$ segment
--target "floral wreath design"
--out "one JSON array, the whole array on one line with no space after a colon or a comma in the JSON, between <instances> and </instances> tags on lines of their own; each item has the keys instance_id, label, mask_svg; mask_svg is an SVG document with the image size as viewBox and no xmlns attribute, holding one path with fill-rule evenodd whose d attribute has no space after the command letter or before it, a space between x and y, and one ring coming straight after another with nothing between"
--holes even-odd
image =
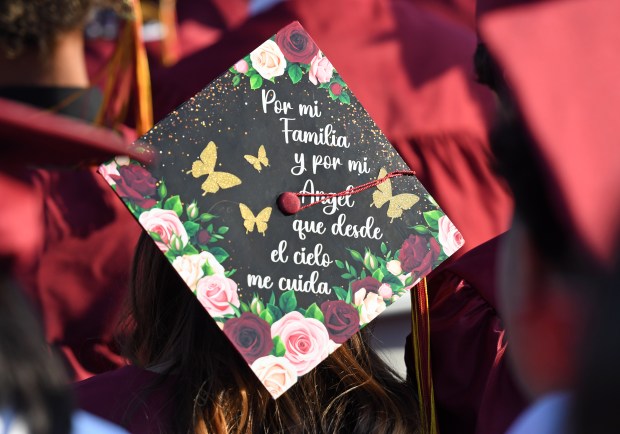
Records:
<instances>
[{"instance_id":1,"label":"floral wreath design","mask_svg":"<svg viewBox=\"0 0 620 434\"><path fill-rule=\"evenodd\" d=\"M123 200L207 311L214 319L275 399L296 382L298 377L307 373L353 335L406 293L427 273L462 246L463 238L449 219L438 209L424 212L425 225L412 226L413 232L395 252L388 251L388 246L382 242L378 255L365 248L364 254L348 248L350 259L336 260L335 264L342 272L343 286L332 286L337 299L304 307L299 305L294 291L290 290L264 299L254 293L249 303L240 299L237 284L232 278L237 270L226 270L223 265L229 256L225 249L216 245L230 229L226 226L216 226L217 216L201 212L195 202L184 204L179 195L169 195L164 180L158 180L139 163L119 158L99 168L101 174Z\"/></svg>"},{"instance_id":2,"label":"floral wreath design","mask_svg":"<svg viewBox=\"0 0 620 434\"><path fill-rule=\"evenodd\" d=\"M293 84L297 84L307 75L310 82L327 91L331 100L337 100L344 104L350 104L351 99L347 86L331 63L319 49L317 45L298 22L294 22L280 31L234 65L228 70L233 74L232 83L237 87L245 76L249 79L250 88L254 90L262 88L265 80L273 82L278 78L288 75Z\"/></svg>"}]
</instances>

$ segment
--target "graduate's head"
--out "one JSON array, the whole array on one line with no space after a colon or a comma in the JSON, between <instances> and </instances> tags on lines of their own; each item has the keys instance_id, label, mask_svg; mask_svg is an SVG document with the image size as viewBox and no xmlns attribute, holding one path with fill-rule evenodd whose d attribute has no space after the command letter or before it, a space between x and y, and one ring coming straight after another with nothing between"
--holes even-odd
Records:
<instances>
[{"instance_id":1,"label":"graduate's head","mask_svg":"<svg viewBox=\"0 0 620 434\"><path fill-rule=\"evenodd\" d=\"M126 353L137 366L150 367L159 365L166 375L174 375L176 387L170 399L175 417L173 432L210 433L279 432L336 433L409 433L417 431L416 391L397 377L367 344L369 330L356 334L317 367L307 374L275 401L267 391L216 323L207 313L148 235L143 234L138 244L134 262L130 310L124 325L127 332ZM263 340L272 337L249 333L244 338L249 344L260 345ZM275 386L286 373L276 373L271 383Z\"/></svg>"},{"instance_id":2,"label":"graduate's head","mask_svg":"<svg viewBox=\"0 0 620 434\"><path fill-rule=\"evenodd\" d=\"M504 78L511 103L504 106L497 130L492 140L499 167L514 193L515 209L512 227L506 236L500 261L500 305L509 338L509 348L516 371L527 392L534 396L573 386L582 347L583 332L591 312L591 301L599 286L597 281L608 272L620 230L620 135L615 114L620 110L620 90L615 84L620 68L613 49L620 41L620 32L612 17L620 12L618 3L612 0L571 0L563 2L549 2L491 14L481 22L481 33Z\"/></svg>"},{"instance_id":3,"label":"graduate's head","mask_svg":"<svg viewBox=\"0 0 620 434\"><path fill-rule=\"evenodd\" d=\"M114 3L122 3L121 0L3 0L0 4L0 58L14 59L26 54L36 54L45 55L51 51L60 38L69 33L81 32L89 14L95 6L108 6Z\"/></svg>"}]
</instances>

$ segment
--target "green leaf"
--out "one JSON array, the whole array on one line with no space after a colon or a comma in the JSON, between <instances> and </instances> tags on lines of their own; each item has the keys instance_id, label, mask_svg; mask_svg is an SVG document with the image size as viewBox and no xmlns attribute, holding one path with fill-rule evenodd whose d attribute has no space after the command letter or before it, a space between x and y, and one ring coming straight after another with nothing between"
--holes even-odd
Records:
<instances>
[{"instance_id":1,"label":"green leaf","mask_svg":"<svg viewBox=\"0 0 620 434\"><path fill-rule=\"evenodd\" d=\"M385 256L388 250L387 246L384 241L383 243L382 241L380 248L382 254Z\"/></svg>"},{"instance_id":2,"label":"green leaf","mask_svg":"<svg viewBox=\"0 0 620 434\"><path fill-rule=\"evenodd\" d=\"M425 235L430 234L430 231L427 226L423 225L417 225L409 228L412 229L416 232L421 235Z\"/></svg>"},{"instance_id":3,"label":"green leaf","mask_svg":"<svg viewBox=\"0 0 620 434\"><path fill-rule=\"evenodd\" d=\"M260 318L264 320L270 325L272 325L275 319L274 318L273 314L267 309L264 309L259 316Z\"/></svg>"},{"instance_id":4,"label":"green leaf","mask_svg":"<svg viewBox=\"0 0 620 434\"><path fill-rule=\"evenodd\" d=\"M286 354L286 349L284 344L281 339L280 336L275 336L273 339L274 348L273 346L272 354L277 357L282 357Z\"/></svg>"},{"instance_id":5,"label":"green leaf","mask_svg":"<svg viewBox=\"0 0 620 434\"><path fill-rule=\"evenodd\" d=\"M351 304L352 300L352 290L350 287L347 292L347 294L345 300L346 303Z\"/></svg>"},{"instance_id":6,"label":"green leaf","mask_svg":"<svg viewBox=\"0 0 620 434\"><path fill-rule=\"evenodd\" d=\"M350 272L352 276L352 277L357 278L358 274L355 268L354 267L350 267Z\"/></svg>"},{"instance_id":7,"label":"green leaf","mask_svg":"<svg viewBox=\"0 0 620 434\"><path fill-rule=\"evenodd\" d=\"M158 233L149 231L149 234L154 241L159 242L163 242L162 238L161 237Z\"/></svg>"},{"instance_id":8,"label":"green leaf","mask_svg":"<svg viewBox=\"0 0 620 434\"><path fill-rule=\"evenodd\" d=\"M297 302L295 292L291 290L285 292L280 296L279 305L281 309L284 313L288 313L294 311L297 306Z\"/></svg>"},{"instance_id":9,"label":"green leaf","mask_svg":"<svg viewBox=\"0 0 620 434\"><path fill-rule=\"evenodd\" d=\"M164 209L168 210L172 210L177 214L180 218L183 212L183 206L178 195L176 195L167 199L164 204Z\"/></svg>"},{"instance_id":10,"label":"green leaf","mask_svg":"<svg viewBox=\"0 0 620 434\"><path fill-rule=\"evenodd\" d=\"M403 287L403 283L395 276L388 272L389 273L384 273L384 277L382 281L382 283L386 283L388 284L394 289L402 288Z\"/></svg>"},{"instance_id":11,"label":"green leaf","mask_svg":"<svg viewBox=\"0 0 620 434\"><path fill-rule=\"evenodd\" d=\"M404 283L405 286L410 286L413 282L413 276L411 275L408 277L407 278Z\"/></svg>"},{"instance_id":12,"label":"green leaf","mask_svg":"<svg viewBox=\"0 0 620 434\"><path fill-rule=\"evenodd\" d=\"M225 271L224 275L226 276L224 277L231 277L237 270L238 269L234 269L226 271Z\"/></svg>"},{"instance_id":13,"label":"green leaf","mask_svg":"<svg viewBox=\"0 0 620 434\"><path fill-rule=\"evenodd\" d=\"M275 295L272 290L272 292L268 303L269 304L275 305Z\"/></svg>"},{"instance_id":14,"label":"green leaf","mask_svg":"<svg viewBox=\"0 0 620 434\"><path fill-rule=\"evenodd\" d=\"M363 256L357 251L352 249L348 249L353 259L360 262L363 262Z\"/></svg>"},{"instance_id":15,"label":"green leaf","mask_svg":"<svg viewBox=\"0 0 620 434\"><path fill-rule=\"evenodd\" d=\"M345 268L343 267L345 267L343 262L339 260L335 260L335 263L338 268L343 269Z\"/></svg>"},{"instance_id":16,"label":"green leaf","mask_svg":"<svg viewBox=\"0 0 620 434\"><path fill-rule=\"evenodd\" d=\"M364 268L361 272L359 277L361 278L359 279L365 279L363 278L367 277L366 269L365 271Z\"/></svg>"},{"instance_id":17,"label":"green leaf","mask_svg":"<svg viewBox=\"0 0 620 434\"><path fill-rule=\"evenodd\" d=\"M347 280L353 278L353 276L349 273L345 273L341 275L342 278Z\"/></svg>"},{"instance_id":18,"label":"green leaf","mask_svg":"<svg viewBox=\"0 0 620 434\"><path fill-rule=\"evenodd\" d=\"M197 223L191 221L187 221L183 223L183 225L189 237L191 237L195 235L200 229L200 225Z\"/></svg>"},{"instance_id":19,"label":"green leaf","mask_svg":"<svg viewBox=\"0 0 620 434\"><path fill-rule=\"evenodd\" d=\"M223 263L226 259L228 259L229 255L223 248L219 247L214 247L209 249L209 252L216 258L219 263Z\"/></svg>"},{"instance_id":20,"label":"green leaf","mask_svg":"<svg viewBox=\"0 0 620 434\"><path fill-rule=\"evenodd\" d=\"M208 222L217 217L217 216L208 213L204 213L200 215L200 220L205 223Z\"/></svg>"},{"instance_id":21,"label":"green leaf","mask_svg":"<svg viewBox=\"0 0 620 434\"><path fill-rule=\"evenodd\" d=\"M222 235L226 234L229 230L229 227L223 226L219 228L217 232Z\"/></svg>"},{"instance_id":22,"label":"green leaf","mask_svg":"<svg viewBox=\"0 0 620 434\"><path fill-rule=\"evenodd\" d=\"M259 74L255 74L250 76L250 86L252 90L254 90L258 89L262 86L263 82L262 78Z\"/></svg>"},{"instance_id":23,"label":"green leaf","mask_svg":"<svg viewBox=\"0 0 620 434\"><path fill-rule=\"evenodd\" d=\"M303 76L303 72L298 64L291 64L291 65L288 69L288 74L293 84L297 84L301 80Z\"/></svg>"},{"instance_id":24,"label":"green leaf","mask_svg":"<svg viewBox=\"0 0 620 434\"><path fill-rule=\"evenodd\" d=\"M241 302L240 305L241 311L244 312L250 312L250 307L245 302Z\"/></svg>"},{"instance_id":25,"label":"green leaf","mask_svg":"<svg viewBox=\"0 0 620 434\"><path fill-rule=\"evenodd\" d=\"M193 245L188 243L184 248L182 253L185 254L191 255L194 254L198 254L200 253Z\"/></svg>"},{"instance_id":26,"label":"green leaf","mask_svg":"<svg viewBox=\"0 0 620 434\"><path fill-rule=\"evenodd\" d=\"M275 321L279 320L283 315L282 311L274 304L269 303L268 305L267 303L266 309L270 312L273 317Z\"/></svg>"},{"instance_id":27,"label":"green leaf","mask_svg":"<svg viewBox=\"0 0 620 434\"><path fill-rule=\"evenodd\" d=\"M318 320L322 322L324 322L324 316L322 312L316 303L313 303L306 311L305 315L303 315L307 318L313 318Z\"/></svg>"},{"instance_id":28,"label":"green leaf","mask_svg":"<svg viewBox=\"0 0 620 434\"><path fill-rule=\"evenodd\" d=\"M438 210L434 210L432 211L428 211L423 213L423 216L428 225L431 230L433 230L437 231L438 229L438 221L444 214L442 211Z\"/></svg>"},{"instance_id":29,"label":"green leaf","mask_svg":"<svg viewBox=\"0 0 620 434\"><path fill-rule=\"evenodd\" d=\"M350 104L350 97L348 93L343 90L342 91L338 98L341 103L346 104Z\"/></svg>"},{"instance_id":30,"label":"green leaf","mask_svg":"<svg viewBox=\"0 0 620 434\"><path fill-rule=\"evenodd\" d=\"M209 224L207 227L207 231L210 233L213 233L214 229L214 228L213 224Z\"/></svg>"},{"instance_id":31,"label":"green leaf","mask_svg":"<svg viewBox=\"0 0 620 434\"><path fill-rule=\"evenodd\" d=\"M238 86L240 84L241 80L241 76L239 75L235 75L232 80L232 84L235 86Z\"/></svg>"},{"instance_id":32,"label":"green leaf","mask_svg":"<svg viewBox=\"0 0 620 434\"><path fill-rule=\"evenodd\" d=\"M212 240L222 240L224 237L218 234L212 234L211 237Z\"/></svg>"},{"instance_id":33,"label":"green leaf","mask_svg":"<svg viewBox=\"0 0 620 434\"><path fill-rule=\"evenodd\" d=\"M379 281L380 282L382 282L384 275L383 271L380 268L373 272L372 277Z\"/></svg>"},{"instance_id":34,"label":"green leaf","mask_svg":"<svg viewBox=\"0 0 620 434\"><path fill-rule=\"evenodd\" d=\"M167 188L164 181L162 180L160 185L158 189L158 194L159 198L163 200L166 197L167 193Z\"/></svg>"},{"instance_id":35,"label":"green leaf","mask_svg":"<svg viewBox=\"0 0 620 434\"><path fill-rule=\"evenodd\" d=\"M230 303L229 304L229 305L233 310L234 311L236 316L239 317L241 316L241 312L239 308Z\"/></svg>"},{"instance_id":36,"label":"green leaf","mask_svg":"<svg viewBox=\"0 0 620 434\"><path fill-rule=\"evenodd\" d=\"M347 295L347 291L343 288L339 286L336 286L332 287L334 290L338 299L341 300L345 300Z\"/></svg>"}]
</instances>

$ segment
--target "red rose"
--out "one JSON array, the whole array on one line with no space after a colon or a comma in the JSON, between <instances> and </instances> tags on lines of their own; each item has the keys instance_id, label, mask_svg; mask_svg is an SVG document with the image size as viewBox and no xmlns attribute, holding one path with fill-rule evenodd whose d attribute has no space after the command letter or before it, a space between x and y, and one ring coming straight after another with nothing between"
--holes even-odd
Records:
<instances>
[{"instance_id":1,"label":"red rose","mask_svg":"<svg viewBox=\"0 0 620 434\"><path fill-rule=\"evenodd\" d=\"M340 95L342 92L342 85L338 84L340 83L334 82L336 83L332 83L330 87L331 92L335 95Z\"/></svg>"},{"instance_id":2,"label":"red rose","mask_svg":"<svg viewBox=\"0 0 620 434\"><path fill-rule=\"evenodd\" d=\"M127 166L120 166L118 170L120 175L109 175L116 182L116 191L120 197L129 198L139 206L146 209L153 207L158 202L150 197L156 193L156 185L157 181L147 170L140 166L132 164Z\"/></svg>"},{"instance_id":3,"label":"red rose","mask_svg":"<svg viewBox=\"0 0 620 434\"><path fill-rule=\"evenodd\" d=\"M202 230L197 233L197 240L199 244L205 245L210 241L211 237L210 233L206 230Z\"/></svg>"},{"instance_id":4,"label":"red rose","mask_svg":"<svg viewBox=\"0 0 620 434\"><path fill-rule=\"evenodd\" d=\"M286 59L290 62L297 63L310 64L312 60L318 53L318 47L297 21L284 28L276 34L275 41Z\"/></svg>"},{"instance_id":5,"label":"red rose","mask_svg":"<svg viewBox=\"0 0 620 434\"><path fill-rule=\"evenodd\" d=\"M419 235L410 235L404 242L401 248L399 256L401 267L404 272L410 272L414 273L419 277L427 274L432 270L432 266L439 256L441 251L441 248L433 236L430 239Z\"/></svg>"},{"instance_id":6,"label":"red rose","mask_svg":"<svg viewBox=\"0 0 620 434\"><path fill-rule=\"evenodd\" d=\"M353 306L341 300L327 301L321 304L321 310L325 318L324 322L331 340L339 344L343 343L359 330L360 317L357 309Z\"/></svg>"},{"instance_id":7,"label":"red rose","mask_svg":"<svg viewBox=\"0 0 620 434\"><path fill-rule=\"evenodd\" d=\"M365 288L367 292L371 292L378 293L378 290L381 284L378 280L369 276L363 279L351 283L352 294L354 294L362 288Z\"/></svg>"},{"instance_id":8,"label":"red rose","mask_svg":"<svg viewBox=\"0 0 620 434\"><path fill-rule=\"evenodd\" d=\"M270 325L264 320L249 312L243 312L239 318L232 318L225 322L223 330L226 335L248 363L249 364L253 363L258 358L269 355L274 346L272 341Z\"/></svg>"}]
</instances>

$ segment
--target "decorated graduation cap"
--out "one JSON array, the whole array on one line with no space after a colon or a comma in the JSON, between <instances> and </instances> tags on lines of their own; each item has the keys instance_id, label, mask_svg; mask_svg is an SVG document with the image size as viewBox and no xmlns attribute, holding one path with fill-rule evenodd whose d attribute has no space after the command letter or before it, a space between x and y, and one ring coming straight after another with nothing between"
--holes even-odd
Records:
<instances>
[{"instance_id":1,"label":"decorated graduation cap","mask_svg":"<svg viewBox=\"0 0 620 434\"><path fill-rule=\"evenodd\" d=\"M558 215L569 224L576 236L594 257L606 264L610 263L614 246L620 232L620 133L617 116L620 111L620 88L617 83L620 72L620 59L616 53L620 42L620 28L616 20L620 13L620 3L613 0L572 0L560 2L548 2L512 10L508 13L499 11L484 18L481 24L481 32L491 51L504 69L504 73L546 170L547 187L554 198Z\"/></svg>"},{"instance_id":2,"label":"decorated graduation cap","mask_svg":"<svg viewBox=\"0 0 620 434\"><path fill-rule=\"evenodd\" d=\"M156 150L158 163L150 165L110 163L101 167L109 182L198 299L275 398L396 301L463 244L462 237L373 122L330 61L296 21L267 40L139 139Z\"/></svg>"}]
</instances>

